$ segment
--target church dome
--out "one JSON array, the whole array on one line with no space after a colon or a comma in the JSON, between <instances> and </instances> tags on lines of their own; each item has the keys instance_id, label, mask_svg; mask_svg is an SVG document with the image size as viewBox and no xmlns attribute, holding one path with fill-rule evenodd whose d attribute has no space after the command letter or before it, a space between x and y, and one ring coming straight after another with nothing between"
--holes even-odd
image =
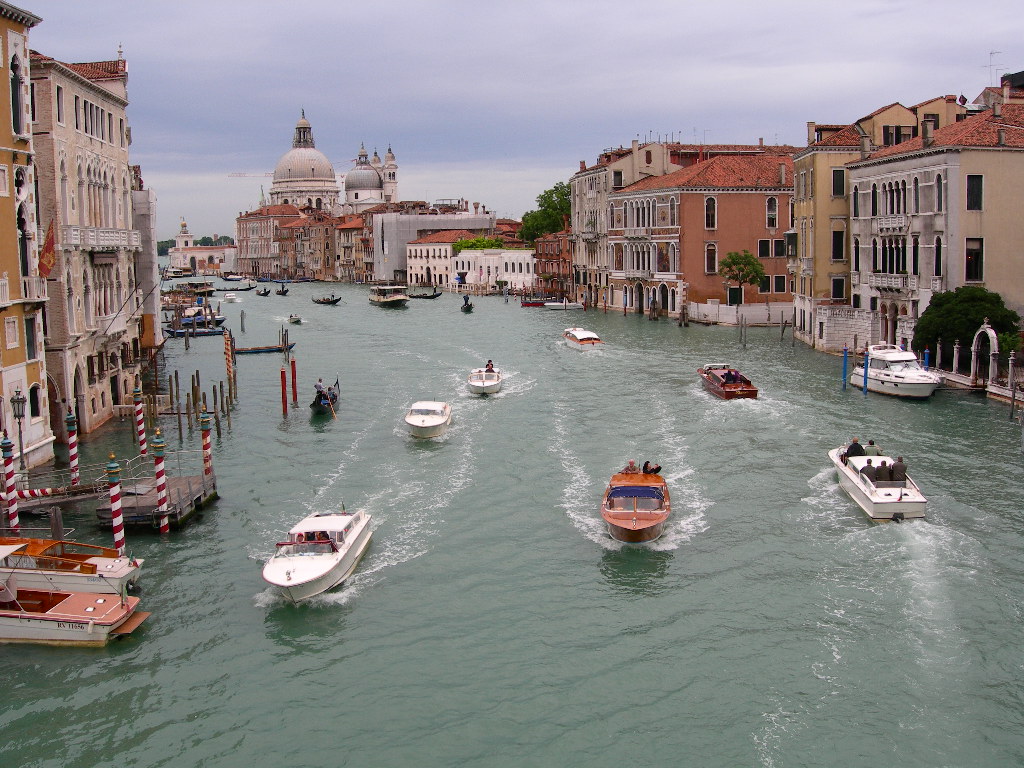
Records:
<instances>
[{"instance_id":1,"label":"church dome","mask_svg":"<svg viewBox=\"0 0 1024 768\"><path fill-rule=\"evenodd\" d=\"M323 153L312 147L298 147L292 149L283 155L277 164L273 176L274 182L305 180L335 181L335 172L333 166Z\"/></svg>"},{"instance_id":2,"label":"church dome","mask_svg":"<svg viewBox=\"0 0 1024 768\"><path fill-rule=\"evenodd\" d=\"M370 167L358 167L348 172L345 176L344 184L346 191L365 190L379 190L383 188L383 183L377 171Z\"/></svg>"}]
</instances>

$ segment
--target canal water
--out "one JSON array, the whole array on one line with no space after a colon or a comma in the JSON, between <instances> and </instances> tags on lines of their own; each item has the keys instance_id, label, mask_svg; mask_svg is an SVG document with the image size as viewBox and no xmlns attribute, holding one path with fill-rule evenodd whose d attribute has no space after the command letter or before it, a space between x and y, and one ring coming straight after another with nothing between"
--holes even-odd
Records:
<instances>
[{"instance_id":1,"label":"canal water","mask_svg":"<svg viewBox=\"0 0 1024 768\"><path fill-rule=\"evenodd\" d=\"M1009 420L1007 407L964 392L940 391L930 402L916 403L840 389L841 360L813 352L772 328L750 328L745 346L735 328L678 325L630 315L524 309L499 297L475 298L476 312L464 315L454 294L393 311L372 307L361 286L328 286L346 302L332 307L310 302L326 286L296 284L287 297L239 293L243 301L221 307L243 347L274 343L290 312L306 322L290 326L301 386L298 407L281 416L279 355L239 357L240 401L213 448L221 498L190 526L167 537L129 530L129 549L145 561L141 596L152 616L138 633L101 650L5 646L0 766L77 766L418 766L1000 766L1024 764L1022 628L1024 573L1024 501L1020 427ZM373 515L373 543L354 577L341 588L298 606L287 604L261 581L261 567L291 524L310 512L344 506ZM929 500L927 521L875 526L840 489L825 452L855 435L903 455ZM608 477L629 459L657 461L670 483L674 512L667 534L651 547L622 546L604 535L597 508ZM198 368L205 387L224 377L221 338L168 341L166 362L187 381ZM718 401L702 391L695 369L708 362L732 362L762 390L757 401ZM454 425L442 439L416 442L403 430L402 413L414 400L437 398L453 403ZM114 423L83 444L83 462L132 454L132 424ZM489 358L507 374L503 392L486 398L466 394L465 377ZM312 382L342 382L337 419L309 416ZM560 331L577 323L601 334L607 345L585 353L565 347ZM87 511L65 516L80 539L107 542ZM171 448L179 445L175 420L163 423ZM197 448L200 436L186 430L184 445Z\"/></svg>"}]
</instances>

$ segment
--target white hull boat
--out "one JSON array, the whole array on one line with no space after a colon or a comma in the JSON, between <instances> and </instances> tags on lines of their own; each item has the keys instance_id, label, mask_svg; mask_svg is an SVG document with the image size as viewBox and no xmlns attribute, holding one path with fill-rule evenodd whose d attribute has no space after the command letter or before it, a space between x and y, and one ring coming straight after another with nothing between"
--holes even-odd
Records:
<instances>
[{"instance_id":1,"label":"white hull boat","mask_svg":"<svg viewBox=\"0 0 1024 768\"><path fill-rule=\"evenodd\" d=\"M942 375L924 369L913 352L903 350L893 344L871 345L868 349L868 364L867 387L869 391L908 398L923 399L931 396L943 382ZM861 364L856 366L849 378L849 383L858 388L864 388L864 366Z\"/></svg>"},{"instance_id":2,"label":"white hull boat","mask_svg":"<svg viewBox=\"0 0 1024 768\"><path fill-rule=\"evenodd\" d=\"M905 481L870 481L861 472L869 458L876 467L882 462L891 465L894 459L886 456L853 456L843 461L844 447L831 450L828 454L836 468L841 487L865 512L874 521L898 521L924 518L927 501L914 481L908 476Z\"/></svg>"},{"instance_id":3,"label":"white hull boat","mask_svg":"<svg viewBox=\"0 0 1024 768\"><path fill-rule=\"evenodd\" d=\"M8 575L15 574L18 588L49 591L84 592L112 595L124 594L130 586L134 586L140 578L142 561L127 557L118 557L115 550L54 540L36 540L5 537L0 540L0 579L6 579ZM73 552L74 548L85 552Z\"/></svg>"},{"instance_id":4,"label":"white hull boat","mask_svg":"<svg viewBox=\"0 0 1024 768\"><path fill-rule=\"evenodd\" d=\"M599 336L594 332L578 327L568 328L563 331L563 338L565 338L571 348L576 348L582 350L590 348L595 348L603 343Z\"/></svg>"},{"instance_id":5,"label":"white hull boat","mask_svg":"<svg viewBox=\"0 0 1024 768\"><path fill-rule=\"evenodd\" d=\"M350 513L343 511L331 513L316 513L303 519L289 531L287 541L278 543L274 554L263 569L263 578L293 602L298 602L322 593L338 585L352 574L366 550L371 538L371 516L361 511Z\"/></svg>"},{"instance_id":6,"label":"white hull boat","mask_svg":"<svg viewBox=\"0 0 1024 768\"><path fill-rule=\"evenodd\" d=\"M444 434L451 422L452 416L451 407L447 402L433 401L421 401L413 403L405 418L405 422L411 435L418 438L433 438Z\"/></svg>"},{"instance_id":7,"label":"white hull boat","mask_svg":"<svg viewBox=\"0 0 1024 768\"><path fill-rule=\"evenodd\" d=\"M407 286L395 284L385 284L370 287L369 302L383 307L396 308L406 307L408 299Z\"/></svg>"},{"instance_id":8,"label":"white hull boat","mask_svg":"<svg viewBox=\"0 0 1024 768\"><path fill-rule=\"evenodd\" d=\"M579 310L584 308L582 303L576 302L571 302L569 300L545 302L543 306L547 309L552 310Z\"/></svg>"},{"instance_id":9,"label":"white hull boat","mask_svg":"<svg viewBox=\"0 0 1024 768\"><path fill-rule=\"evenodd\" d=\"M229 292L224 294L223 299L224 303L235 303L239 301L238 296L234 293Z\"/></svg>"},{"instance_id":10,"label":"white hull boat","mask_svg":"<svg viewBox=\"0 0 1024 768\"><path fill-rule=\"evenodd\" d=\"M495 368L489 371L483 368L478 368L472 370L468 378L467 385L468 389L471 394L493 394L498 393L501 389L503 381L503 376L500 369Z\"/></svg>"}]
</instances>

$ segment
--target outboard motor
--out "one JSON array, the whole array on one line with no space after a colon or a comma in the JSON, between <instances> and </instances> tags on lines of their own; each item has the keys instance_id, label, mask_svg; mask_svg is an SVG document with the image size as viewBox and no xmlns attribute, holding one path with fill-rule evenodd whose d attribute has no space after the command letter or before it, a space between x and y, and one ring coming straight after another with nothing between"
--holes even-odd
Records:
<instances>
[{"instance_id":1,"label":"outboard motor","mask_svg":"<svg viewBox=\"0 0 1024 768\"><path fill-rule=\"evenodd\" d=\"M902 523L905 519L904 513L900 512L894 512L892 516L892 521L898 523Z\"/></svg>"}]
</instances>

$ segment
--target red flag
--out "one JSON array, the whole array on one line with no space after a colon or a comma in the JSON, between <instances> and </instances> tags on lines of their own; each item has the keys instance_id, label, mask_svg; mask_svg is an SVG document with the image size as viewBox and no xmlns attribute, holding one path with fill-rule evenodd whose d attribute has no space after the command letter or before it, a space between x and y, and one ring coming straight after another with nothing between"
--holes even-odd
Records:
<instances>
[{"instance_id":1,"label":"red flag","mask_svg":"<svg viewBox=\"0 0 1024 768\"><path fill-rule=\"evenodd\" d=\"M43 246L42 250L39 255L39 273L44 277L48 277L55 264L56 259L53 226L53 220L51 219Z\"/></svg>"}]
</instances>

